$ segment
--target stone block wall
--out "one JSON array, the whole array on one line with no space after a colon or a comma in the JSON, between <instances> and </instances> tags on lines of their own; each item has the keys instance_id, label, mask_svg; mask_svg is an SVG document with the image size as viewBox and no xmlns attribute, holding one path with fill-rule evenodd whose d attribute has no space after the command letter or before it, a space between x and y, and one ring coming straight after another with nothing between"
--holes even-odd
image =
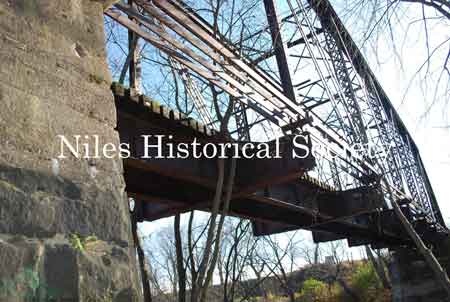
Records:
<instances>
[{"instance_id":1,"label":"stone block wall","mask_svg":"<svg viewBox=\"0 0 450 302\"><path fill-rule=\"evenodd\" d=\"M49 296L59 301L138 301L141 296L136 274L135 259L124 184L122 161L118 158L78 159L70 155L65 159L57 159L61 146L57 135L99 135L101 142L119 143L119 136L115 130L116 116L113 97L110 88L110 76L106 62L103 26L103 2L90 0L0 0L0 301L50 301Z\"/></svg>"},{"instance_id":2,"label":"stone block wall","mask_svg":"<svg viewBox=\"0 0 450 302\"><path fill-rule=\"evenodd\" d=\"M392 302L439 302L450 301L446 293L443 289L430 268L423 258L413 249L399 249L393 252L393 260L390 264L389 273L392 285ZM434 253L439 257L442 266L449 271L449 262L443 256L449 257L447 255L441 255Z\"/></svg>"}]
</instances>

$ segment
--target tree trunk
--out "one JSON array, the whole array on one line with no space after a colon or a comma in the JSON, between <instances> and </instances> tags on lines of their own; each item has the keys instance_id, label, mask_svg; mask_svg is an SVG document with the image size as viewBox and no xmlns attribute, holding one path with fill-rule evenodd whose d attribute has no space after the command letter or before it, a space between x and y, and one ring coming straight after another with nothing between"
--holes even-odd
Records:
<instances>
[{"instance_id":1,"label":"tree trunk","mask_svg":"<svg viewBox=\"0 0 450 302\"><path fill-rule=\"evenodd\" d=\"M178 280L178 302L186 302L186 271L184 265L184 260L182 246L182 242L180 228L180 214L176 214L174 220L174 229L175 237L176 257L177 268Z\"/></svg>"},{"instance_id":2,"label":"tree trunk","mask_svg":"<svg viewBox=\"0 0 450 302\"><path fill-rule=\"evenodd\" d=\"M140 243L139 237L137 233L137 223L133 215L132 216L132 233L135 245L137 251L140 269L142 285L143 286L144 302L151 302L152 300L150 287L148 275L147 271L145 267L145 255Z\"/></svg>"},{"instance_id":3,"label":"tree trunk","mask_svg":"<svg viewBox=\"0 0 450 302\"><path fill-rule=\"evenodd\" d=\"M384 267L380 260L375 258L370 248L371 247L365 246L366 253L374 268L382 284L385 289L391 289L391 285L386 274Z\"/></svg>"},{"instance_id":4,"label":"tree trunk","mask_svg":"<svg viewBox=\"0 0 450 302\"><path fill-rule=\"evenodd\" d=\"M350 296L354 302L359 302L361 301L359 297L347 284L345 280L341 278L337 278L337 280L336 280L340 285L343 288L344 292Z\"/></svg>"},{"instance_id":5,"label":"tree trunk","mask_svg":"<svg viewBox=\"0 0 450 302\"><path fill-rule=\"evenodd\" d=\"M314 263L316 266L319 262L319 243L317 243L315 247L314 254Z\"/></svg>"}]
</instances>

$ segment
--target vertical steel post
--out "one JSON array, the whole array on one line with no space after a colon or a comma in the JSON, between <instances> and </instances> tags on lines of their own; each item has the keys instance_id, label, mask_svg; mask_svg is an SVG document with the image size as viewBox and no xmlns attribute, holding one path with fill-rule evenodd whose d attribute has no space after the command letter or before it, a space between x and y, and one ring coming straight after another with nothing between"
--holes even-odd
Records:
<instances>
[{"instance_id":1,"label":"vertical steel post","mask_svg":"<svg viewBox=\"0 0 450 302\"><path fill-rule=\"evenodd\" d=\"M264 0L264 4L270 30L271 34L273 47L276 58L277 64L279 71L282 87L286 96L290 99L295 102L296 99L287 61L287 51L286 47L283 43L281 35L279 19L277 14L275 5L273 0Z\"/></svg>"},{"instance_id":2,"label":"vertical steel post","mask_svg":"<svg viewBox=\"0 0 450 302\"><path fill-rule=\"evenodd\" d=\"M131 53L130 61L129 66L129 87L132 88L136 88L136 55L135 48L133 44L136 43L135 39L136 39L135 35L136 35L132 30L128 30L128 48L129 54ZM130 7L136 8L136 6L133 1L134 0L128 0L128 5L129 3ZM129 17L131 21L134 18L130 17Z\"/></svg>"}]
</instances>

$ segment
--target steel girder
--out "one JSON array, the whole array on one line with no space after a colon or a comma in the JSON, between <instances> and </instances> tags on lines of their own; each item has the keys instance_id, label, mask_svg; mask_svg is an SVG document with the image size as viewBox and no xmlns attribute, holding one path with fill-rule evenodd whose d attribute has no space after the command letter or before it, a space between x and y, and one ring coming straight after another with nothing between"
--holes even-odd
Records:
<instances>
[{"instance_id":1,"label":"steel girder","mask_svg":"<svg viewBox=\"0 0 450 302\"><path fill-rule=\"evenodd\" d=\"M345 182L349 180L356 184L363 178L377 173L382 175L394 189L395 194L412 194L415 210L426 214L428 220L444 225L441 214L415 144L363 57L327 0L308 0L309 8L302 7L289 16L300 26L304 26L303 21L307 21L312 11L321 23L312 21L307 30L300 38L288 40L287 47L304 47L302 53L298 56L299 60L321 60L328 64L327 74L322 74L319 80L312 79L293 87L302 94L293 101L283 90L283 83L276 83L266 74L255 66L251 60L239 56L231 43L227 43L222 39L217 39L211 34L209 26L191 10L184 9L183 5L173 0L148 2L141 0L136 0L146 14L141 14L123 5L115 5L123 12L134 17L146 30L133 25L111 9L105 13L124 25L169 55L175 60L228 93L246 107L279 127L290 123L292 119L310 112L315 115L316 122L310 129L315 139L333 147L333 152L338 151L343 146L356 142L367 142L382 145L393 144L390 155L382 160L375 160L374 164L369 160L352 153L349 161L339 158L334 162L326 164L318 163L336 184ZM154 27L147 16L154 18L203 52L201 56L180 44L165 33ZM235 119L239 128L249 130L240 114L246 110L238 106L235 110ZM315 109L332 104L332 108L327 117L323 118L315 113ZM274 44L275 49L267 52L266 58L277 53L280 41ZM311 41L315 42L312 47L319 50L319 56L309 49L305 50ZM313 95L313 91L323 91L317 96ZM208 60L202 59L204 55L209 56ZM325 38L319 42L318 35ZM285 71L290 69L287 62ZM214 65L210 64L210 60L215 61Z\"/></svg>"},{"instance_id":2,"label":"steel girder","mask_svg":"<svg viewBox=\"0 0 450 302\"><path fill-rule=\"evenodd\" d=\"M444 227L444 222L429 181L425 171L416 146L412 138L383 90L371 71L367 63L359 50L332 7L328 0L308 0L308 2L314 10L326 32L331 36L341 50L341 52L346 52L359 75L364 81L367 88L368 96L366 100L370 107L374 115L374 121L378 127L380 137L385 144L392 142L395 144L391 154L386 159L385 167L389 167L390 179L395 187L410 194L418 210L427 216L430 221L439 223ZM343 60L338 60L337 64L342 64ZM357 123L359 118L354 119Z\"/></svg>"}]
</instances>

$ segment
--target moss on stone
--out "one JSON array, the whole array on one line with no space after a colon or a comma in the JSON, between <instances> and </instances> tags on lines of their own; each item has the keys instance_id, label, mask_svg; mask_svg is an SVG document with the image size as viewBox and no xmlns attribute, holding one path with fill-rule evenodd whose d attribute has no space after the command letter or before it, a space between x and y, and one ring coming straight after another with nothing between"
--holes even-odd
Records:
<instances>
[{"instance_id":1,"label":"moss on stone","mask_svg":"<svg viewBox=\"0 0 450 302\"><path fill-rule=\"evenodd\" d=\"M16 2L17 7L23 15L30 16L34 16L39 15L39 8L37 3L36 0L20 0Z\"/></svg>"},{"instance_id":2,"label":"moss on stone","mask_svg":"<svg viewBox=\"0 0 450 302\"><path fill-rule=\"evenodd\" d=\"M3 189L12 191L17 192L23 192L23 191L19 189L19 188L12 184L8 182L4 181L0 179L0 187L3 187Z\"/></svg>"},{"instance_id":3,"label":"moss on stone","mask_svg":"<svg viewBox=\"0 0 450 302\"><path fill-rule=\"evenodd\" d=\"M89 74L88 79L90 82L95 83L99 85L101 85L103 83L107 83L107 81L101 76L93 74Z\"/></svg>"}]
</instances>

